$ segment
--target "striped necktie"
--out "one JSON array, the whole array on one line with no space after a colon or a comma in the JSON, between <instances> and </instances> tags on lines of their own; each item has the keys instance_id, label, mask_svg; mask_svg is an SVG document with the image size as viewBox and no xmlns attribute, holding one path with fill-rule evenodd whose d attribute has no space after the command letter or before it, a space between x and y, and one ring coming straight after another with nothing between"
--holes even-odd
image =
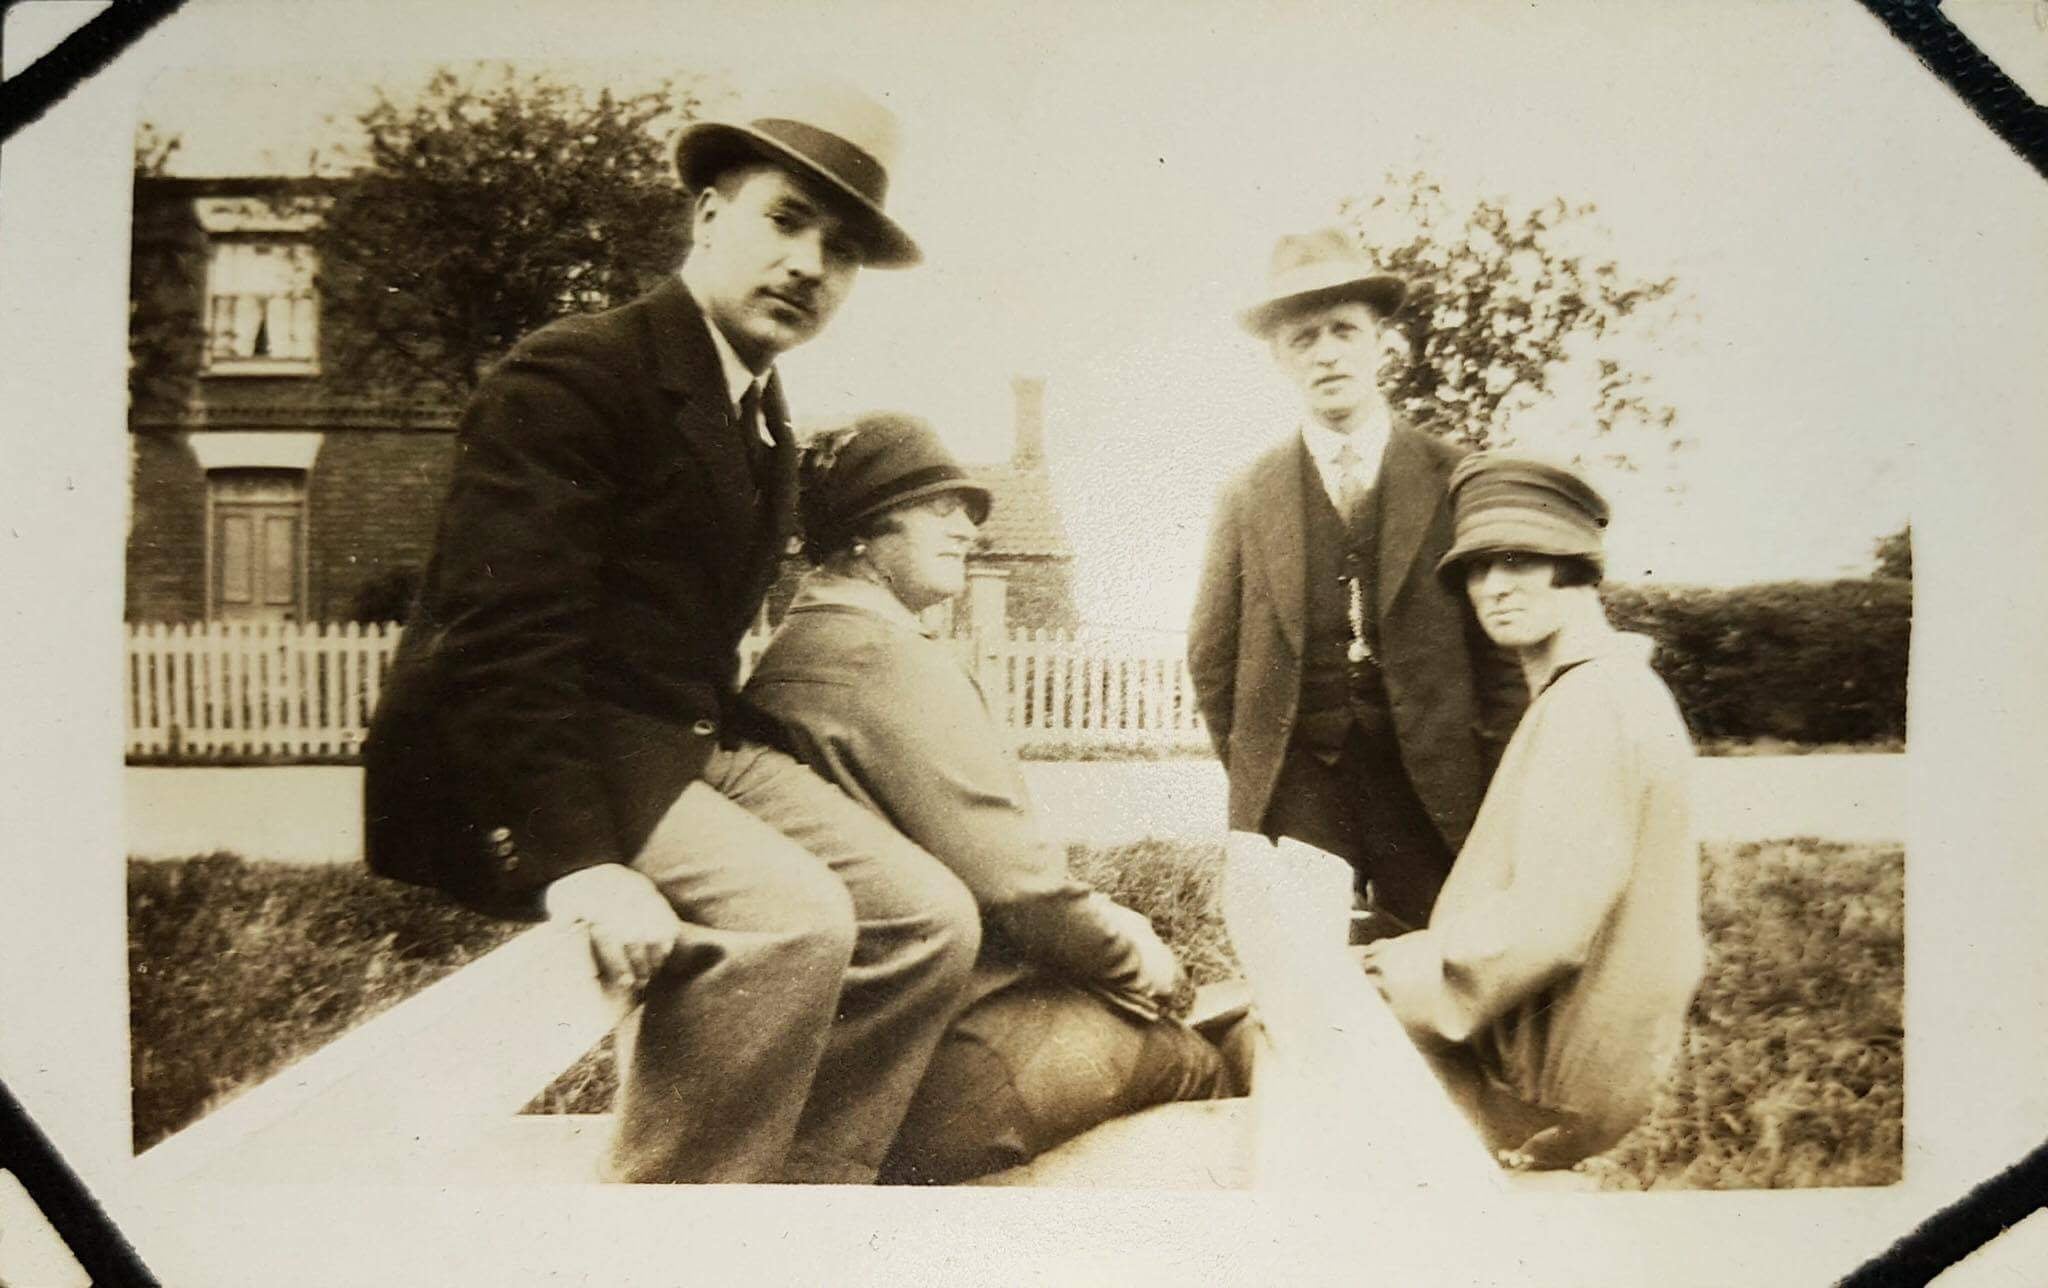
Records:
<instances>
[{"instance_id":1,"label":"striped necktie","mask_svg":"<svg viewBox=\"0 0 2048 1288\"><path fill-rule=\"evenodd\" d=\"M1362 517L1363 502L1371 488L1365 478L1364 461L1348 437L1340 446L1335 457L1338 480L1338 508L1340 516L1347 527L1354 527Z\"/></svg>"}]
</instances>

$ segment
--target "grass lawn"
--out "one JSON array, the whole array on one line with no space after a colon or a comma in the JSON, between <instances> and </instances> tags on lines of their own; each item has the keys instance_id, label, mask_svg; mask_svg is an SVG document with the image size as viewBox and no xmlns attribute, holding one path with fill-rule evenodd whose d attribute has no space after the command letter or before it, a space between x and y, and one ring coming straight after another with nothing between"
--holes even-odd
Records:
<instances>
[{"instance_id":1,"label":"grass lawn","mask_svg":"<svg viewBox=\"0 0 2048 1288\"><path fill-rule=\"evenodd\" d=\"M1709 940L1708 975L1695 1007L1686 1063L1646 1124L1590 1166L1607 1188L1853 1185L1888 1183L1900 1175L1903 1106L1901 1034L1903 855L1898 847L1799 841L1705 847L1703 916ZM520 927L488 921L422 892L370 878L358 868L269 865L218 855L182 861L131 861L129 873L132 1066L136 1147L142 1148L200 1116L215 1104L503 941ZM1221 845L1143 842L1070 851L1077 872L1148 915L1201 983L1229 975L1234 965L1215 910ZM533 1111L595 1111L607 1108L613 1085L610 1063L600 1048L535 1099Z\"/></svg>"}]
</instances>

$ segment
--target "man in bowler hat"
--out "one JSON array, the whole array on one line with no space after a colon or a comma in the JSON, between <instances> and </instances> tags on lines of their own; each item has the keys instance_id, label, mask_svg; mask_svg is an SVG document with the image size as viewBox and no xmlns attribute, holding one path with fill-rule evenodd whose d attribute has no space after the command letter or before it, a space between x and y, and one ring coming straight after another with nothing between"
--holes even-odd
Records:
<instances>
[{"instance_id":1,"label":"man in bowler hat","mask_svg":"<svg viewBox=\"0 0 2048 1288\"><path fill-rule=\"evenodd\" d=\"M1230 828L1298 839L1345 858L1356 870L1359 890L1389 930L1422 925L1474 817L1491 770L1527 698L1513 663L1478 631L1463 603L1431 574L1451 541L1446 482L1464 451L1402 422L1378 390L1383 328L1406 295L1403 280L1380 272L1341 231L1282 237L1273 254L1267 295L1239 317L1301 394L1305 413L1297 432L1266 451L1224 488L1217 506L1190 632L1189 665L1202 714L1229 779Z\"/></svg>"},{"instance_id":2,"label":"man in bowler hat","mask_svg":"<svg viewBox=\"0 0 2048 1288\"><path fill-rule=\"evenodd\" d=\"M963 1004L981 933L974 897L945 866L778 749L735 693L737 652L794 529L796 453L774 360L824 328L862 268L914 265L920 251L884 210L897 123L881 105L844 85L793 85L743 123L698 122L680 135L673 158L690 203L691 246L678 273L644 297L605 313L561 319L526 338L482 381L461 420L453 479L424 581L365 750L366 853L371 868L505 915L562 919L585 926L602 975L640 990L644 1006L622 1035L619 1122L607 1174L628 1181L865 1182L873 1180L940 1036Z\"/></svg>"}]
</instances>

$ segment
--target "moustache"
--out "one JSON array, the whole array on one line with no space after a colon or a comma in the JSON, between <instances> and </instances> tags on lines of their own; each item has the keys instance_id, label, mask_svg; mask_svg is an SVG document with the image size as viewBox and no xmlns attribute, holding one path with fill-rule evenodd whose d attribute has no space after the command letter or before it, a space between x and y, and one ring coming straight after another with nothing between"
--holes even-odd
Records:
<instances>
[{"instance_id":1,"label":"moustache","mask_svg":"<svg viewBox=\"0 0 2048 1288\"><path fill-rule=\"evenodd\" d=\"M814 294L809 291L799 291L786 289L764 288L762 294L797 310L807 316L814 316L817 312Z\"/></svg>"}]
</instances>

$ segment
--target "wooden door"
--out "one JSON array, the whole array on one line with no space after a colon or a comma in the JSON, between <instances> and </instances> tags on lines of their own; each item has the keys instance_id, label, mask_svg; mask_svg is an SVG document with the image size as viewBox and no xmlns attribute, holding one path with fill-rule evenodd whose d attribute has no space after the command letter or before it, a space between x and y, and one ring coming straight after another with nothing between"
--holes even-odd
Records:
<instances>
[{"instance_id":1,"label":"wooden door","mask_svg":"<svg viewBox=\"0 0 2048 1288\"><path fill-rule=\"evenodd\" d=\"M299 620L302 614L304 508L294 488L268 479L259 484L252 480L241 485L217 489L212 511L213 597L214 617L226 621L271 622Z\"/></svg>"}]
</instances>

